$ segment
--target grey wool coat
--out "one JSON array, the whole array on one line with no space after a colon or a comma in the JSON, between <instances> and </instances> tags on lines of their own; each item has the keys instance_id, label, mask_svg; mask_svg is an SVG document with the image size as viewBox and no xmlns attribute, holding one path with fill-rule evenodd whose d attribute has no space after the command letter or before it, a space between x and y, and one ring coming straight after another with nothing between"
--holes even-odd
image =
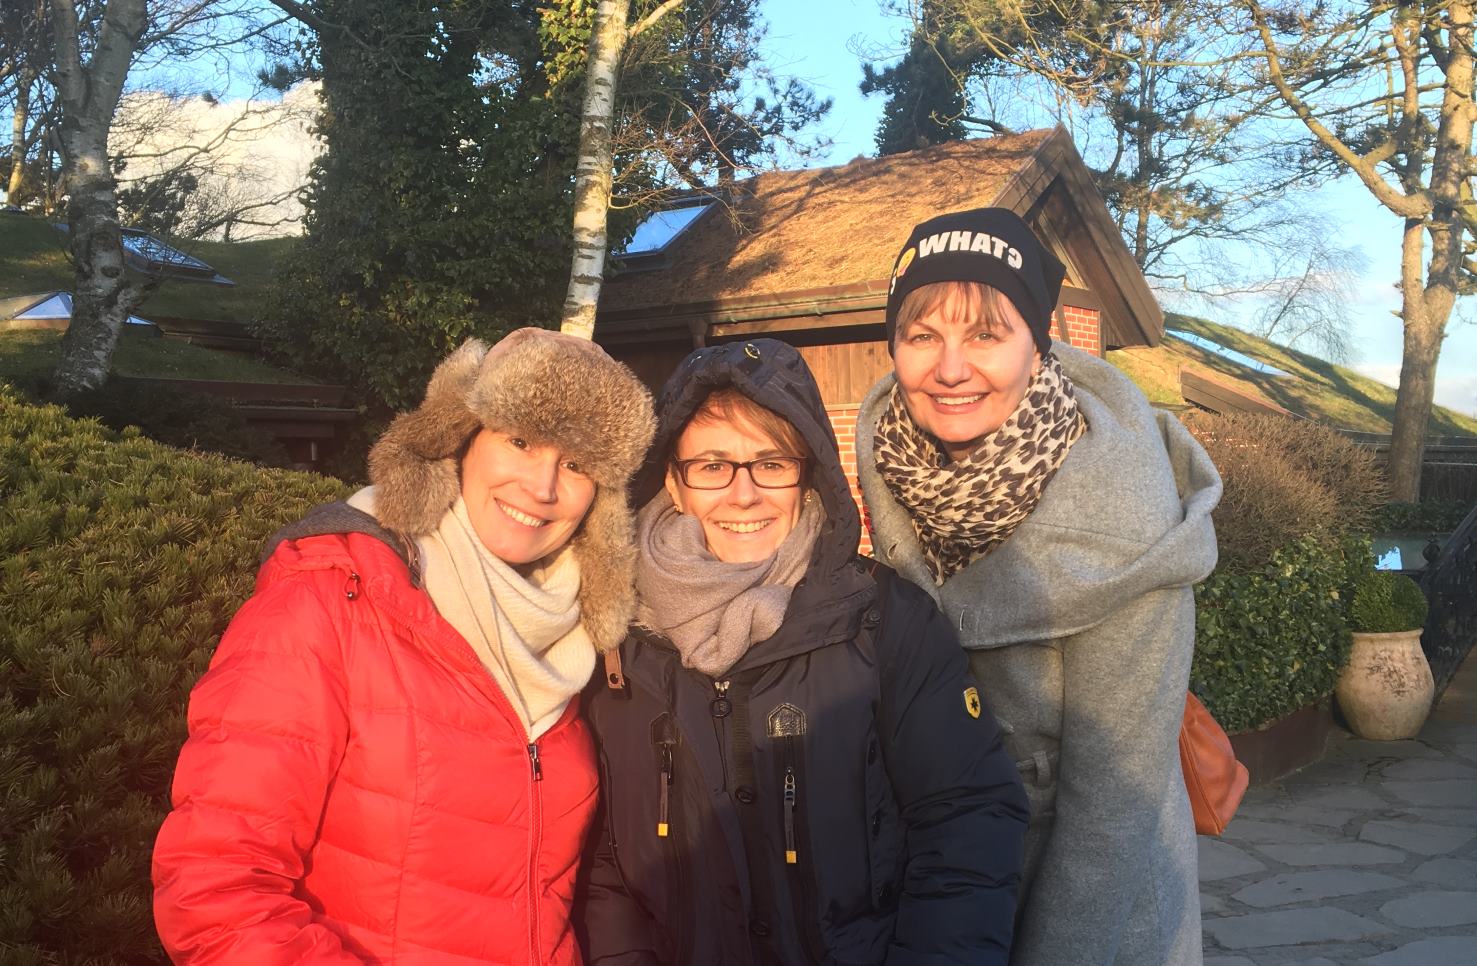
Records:
<instances>
[{"instance_id":1,"label":"grey wool coat","mask_svg":"<svg viewBox=\"0 0 1477 966\"><path fill-rule=\"evenodd\" d=\"M1058 343L1053 349L1075 389L1089 429L1076 442L1030 515L999 548L937 586L926 565L911 520L875 470L874 431L895 381L890 374L873 387L861 407L856 434L861 488L870 513L876 556L936 597L969 653L971 667L1006 734L1006 745L1022 774L1032 809L1012 966L1179 966L1202 963L1196 840L1176 748L1195 637L1193 584L1207 576L1217 560L1211 513L1222 493L1219 476L1202 448L1174 417L1154 411L1133 384L1106 361Z\"/></svg>"}]
</instances>

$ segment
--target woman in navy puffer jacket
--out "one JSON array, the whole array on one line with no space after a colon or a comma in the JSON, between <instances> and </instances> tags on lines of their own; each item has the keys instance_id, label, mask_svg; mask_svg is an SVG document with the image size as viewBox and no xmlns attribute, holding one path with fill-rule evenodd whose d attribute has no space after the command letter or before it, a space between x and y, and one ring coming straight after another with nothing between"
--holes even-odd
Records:
<instances>
[{"instance_id":1,"label":"woman in navy puffer jacket","mask_svg":"<svg viewBox=\"0 0 1477 966\"><path fill-rule=\"evenodd\" d=\"M860 524L816 384L796 350L778 341L756 341L698 350L680 367L660 396L658 436L637 485L637 624L590 690L586 709L601 752L605 810L575 920L593 965L750 966L754 964L1004 964L1010 943L1027 808L1019 779L949 627L926 594L856 554Z\"/></svg>"}]
</instances>

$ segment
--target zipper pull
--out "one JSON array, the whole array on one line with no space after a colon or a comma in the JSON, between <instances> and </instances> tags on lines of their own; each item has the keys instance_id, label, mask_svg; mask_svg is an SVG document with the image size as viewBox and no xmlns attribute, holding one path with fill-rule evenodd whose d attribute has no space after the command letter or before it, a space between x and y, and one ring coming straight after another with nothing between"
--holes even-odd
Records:
<instances>
[{"instance_id":1,"label":"zipper pull","mask_svg":"<svg viewBox=\"0 0 1477 966\"><path fill-rule=\"evenodd\" d=\"M669 807L670 789L674 780L673 756L670 744L663 744L661 751L661 770L659 786L659 810L657 828L658 837L669 837Z\"/></svg>"},{"instance_id":2,"label":"zipper pull","mask_svg":"<svg viewBox=\"0 0 1477 966\"><path fill-rule=\"evenodd\" d=\"M542 781L543 775L538 746L531 742L527 747L531 765L532 781Z\"/></svg>"},{"instance_id":3,"label":"zipper pull","mask_svg":"<svg viewBox=\"0 0 1477 966\"><path fill-rule=\"evenodd\" d=\"M730 681L725 680L720 682L716 680L713 684L716 696L710 703L710 711L713 716L719 718L727 717L732 711L732 701L726 696L730 686Z\"/></svg>"},{"instance_id":4,"label":"zipper pull","mask_svg":"<svg viewBox=\"0 0 1477 966\"><path fill-rule=\"evenodd\" d=\"M784 816L785 860L787 864L796 864L798 860L794 823L797 795L797 781L794 766L787 766L784 777L783 791L784 799Z\"/></svg>"}]
</instances>

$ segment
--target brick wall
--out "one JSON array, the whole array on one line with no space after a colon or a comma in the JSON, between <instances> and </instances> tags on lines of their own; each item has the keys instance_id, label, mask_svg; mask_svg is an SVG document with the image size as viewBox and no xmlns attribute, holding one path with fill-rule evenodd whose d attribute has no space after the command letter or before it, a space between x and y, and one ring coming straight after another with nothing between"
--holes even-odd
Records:
<instances>
[{"instance_id":1,"label":"brick wall","mask_svg":"<svg viewBox=\"0 0 1477 966\"><path fill-rule=\"evenodd\" d=\"M837 439L842 466L849 482L853 498L859 510L863 515L863 528L859 552L866 555L871 555L871 545L865 522L865 513L859 488L857 482L856 465L855 426L859 409L856 404L847 405L827 406L827 412Z\"/></svg>"},{"instance_id":2,"label":"brick wall","mask_svg":"<svg viewBox=\"0 0 1477 966\"><path fill-rule=\"evenodd\" d=\"M1066 340L1070 345L1100 356L1102 354L1101 343L1100 310L1069 305L1064 305L1060 314L1064 317L1067 329ZM1050 330L1053 338L1061 339L1059 320L1054 319Z\"/></svg>"}]
</instances>

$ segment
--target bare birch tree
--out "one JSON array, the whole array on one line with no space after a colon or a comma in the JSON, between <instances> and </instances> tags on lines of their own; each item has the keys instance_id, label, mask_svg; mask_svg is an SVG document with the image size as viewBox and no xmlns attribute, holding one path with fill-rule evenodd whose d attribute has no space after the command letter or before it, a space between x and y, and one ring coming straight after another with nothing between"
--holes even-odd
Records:
<instances>
[{"instance_id":1,"label":"bare birch tree","mask_svg":"<svg viewBox=\"0 0 1477 966\"><path fill-rule=\"evenodd\" d=\"M56 85L61 111L61 136L64 158L63 173L71 253L75 269L72 319L63 341L62 357L53 377L53 395L60 399L99 385L106 379L119 334L127 318L158 282L154 279L131 280L126 270L117 213L116 187L107 150L108 134L134 56L148 23L145 0L109 0L102 9L100 26L86 62L78 6L73 0L51 0Z\"/></svg>"},{"instance_id":2,"label":"bare birch tree","mask_svg":"<svg viewBox=\"0 0 1477 966\"><path fill-rule=\"evenodd\" d=\"M1474 55L1474 0L1406 0L1369 3L1326 3L1321 0L1269 3L1258 0L1229 0L1223 26L1258 41L1249 53L1250 81L1266 100L1282 107L1314 143L1309 164L1334 165L1354 175L1380 204L1402 220L1400 283L1404 340L1389 465L1392 498L1402 501L1418 499L1425 434L1432 408L1436 370L1446 327L1458 296L1472 292L1477 283L1477 205L1473 199Z\"/></svg>"},{"instance_id":3,"label":"bare birch tree","mask_svg":"<svg viewBox=\"0 0 1477 966\"><path fill-rule=\"evenodd\" d=\"M161 278L130 271L124 257L114 166L108 140L128 75L143 54L166 59L228 49L262 29L251 23L244 0L49 0L51 57L45 71L54 89L71 258L74 268L73 316L62 343L62 355L52 378L51 395L60 400L105 382L123 323L160 283Z\"/></svg>"},{"instance_id":4,"label":"bare birch tree","mask_svg":"<svg viewBox=\"0 0 1477 966\"><path fill-rule=\"evenodd\" d=\"M613 162L613 129L620 58L628 42L681 4L682 0L666 0L635 24L628 26L628 0L599 0L595 12L588 62L576 171L572 269L561 321L561 332L592 340L608 245L607 229Z\"/></svg>"}]
</instances>

